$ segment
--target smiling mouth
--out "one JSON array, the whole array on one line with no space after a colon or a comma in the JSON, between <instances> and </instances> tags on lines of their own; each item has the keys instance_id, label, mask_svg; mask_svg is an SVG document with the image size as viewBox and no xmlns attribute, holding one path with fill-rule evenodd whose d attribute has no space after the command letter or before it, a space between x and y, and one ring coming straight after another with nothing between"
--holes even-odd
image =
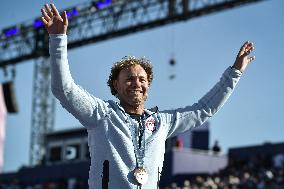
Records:
<instances>
[{"instance_id":1,"label":"smiling mouth","mask_svg":"<svg viewBox=\"0 0 284 189\"><path fill-rule=\"evenodd\" d=\"M131 94L142 94L143 92L144 91L136 90L132 90L128 92Z\"/></svg>"}]
</instances>

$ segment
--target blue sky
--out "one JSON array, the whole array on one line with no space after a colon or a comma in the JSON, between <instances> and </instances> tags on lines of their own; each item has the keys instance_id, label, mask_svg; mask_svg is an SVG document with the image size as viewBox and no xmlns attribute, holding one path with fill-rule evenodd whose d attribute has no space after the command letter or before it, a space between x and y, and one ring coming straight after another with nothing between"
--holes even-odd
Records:
<instances>
[{"instance_id":1,"label":"blue sky","mask_svg":"<svg viewBox=\"0 0 284 189\"><path fill-rule=\"evenodd\" d=\"M283 61L284 39L284 0L268 0L267 1L217 13L187 21L166 26L87 46L69 51L69 59L72 75L76 82L94 95L103 99L113 98L110 93L106 83L112 63L126 55L145 56L152 61L155 74L147 105L147 107L158 106L160 110L176 108L192 104L205 94L218 80L225 69L233 64L236 54L244 41L249 40L254 42L256 60L251 64L243 75L234 93L225 105L211 120L211 146L217 138L224 152L231 147L235 147L259 144L266 142L278 143L284 141L284 104L283 99L284 95L283 74L284 66ZM16 171L21 165L28 165L30 138L33 73L33 61L26 61L17 66L17 74L15 82L16 94L20 109L18 114L7 116L4 172ZM40 8L49 1L39 0L10 0L1 2L0 13L0 29L25 21L32 19L40 15ZM57 101L55 128L57 130L79 127L80 123L64 110ZM59 9L67 8L86 0L71 0L65 1L53 0ZM173 51L177 63L175 67L170 67L168 62ZM175 73L177 77L173 80L169 80L170 73ZM0 75L1 81L5 81L2 71Z\"/></svg>"}]
</instances>

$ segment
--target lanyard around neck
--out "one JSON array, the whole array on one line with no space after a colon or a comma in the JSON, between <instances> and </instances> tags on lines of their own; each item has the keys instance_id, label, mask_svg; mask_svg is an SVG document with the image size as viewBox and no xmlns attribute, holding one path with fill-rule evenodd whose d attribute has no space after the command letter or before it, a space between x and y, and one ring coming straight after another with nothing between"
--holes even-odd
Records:
<instances>
[{"instance_id":1,"label":"lanyard around neck","mask_svg":"<svg viewBox=\"0 0 284 189\"><path fill-rule=\"evenodd\" d=\"M132 142L134 147L134 151L136 158L137 167L143 167L144 163L145 151L145 114L142 115L141 118L135 121L134 119L129 116L131 115L126 114L131 124L130 123L129 128L131 132Z\"/></svg>"},{"instance_id":2,"label":"lanyard around neck","mask_svg":"<svg viewBox=\"0 0 284 189\"><path fill-rule=\"evenodd\" d=\"M145 151L146 142L145 131L145 123L147 118L153 116L153 117L155 120L155 121L157 125L159 121L160 123L159 116L160 115L154 116L152 115L157 114L159 108L155 107L155 112L152 114L145 111L147 110L144 110L144 112L139 121L135 121L129 114L125 112L122 106L118 103L115 104L117 105L116 108L117 108L120 115L126 118L125 122L129 124L126 125L128 125L131 133L132 141L133 144L137 167L143 167L144 163ZM142 130L141 134L142 134L141 140L140 143L141 144L140 147L137 139L139 130L140 127Z\"/></svg>"}]
</instances>

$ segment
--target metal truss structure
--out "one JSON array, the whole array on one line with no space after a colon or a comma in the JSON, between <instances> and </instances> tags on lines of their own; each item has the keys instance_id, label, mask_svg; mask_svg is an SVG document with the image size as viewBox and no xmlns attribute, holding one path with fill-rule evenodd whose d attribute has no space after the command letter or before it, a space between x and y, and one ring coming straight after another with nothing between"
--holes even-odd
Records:
<instances>
[{"instance_id":1,"label":"metal truss structure","mask_svg":"<svg viewBox=\"0 0 284 189\"><path fill-rule=\"evenodd\" d=\"M87 3L76 6L66 10L69 18L68 39L68 48L70 49L120 36L161 26L198 17L249 4L259 2L265 0L113 0L111 4L103 7L99 6L102 1L91 1ZM48 36L41 25L35 24L40 22L38 18L30 22L22 23L3 30L0 34L0 67L3 68L10 65L14 65L26 60L42 58L48 56ZM46 91L49 87L49 74L48 63L42 63L48 60L44 58L35 64L33 107L32 118L31 150L30 153L30 163L34 164L41 159L39 151L43 148L43 139L42 135L48 131L53 129L54 115L54 106L50 99L52 98L51 93ZM6 31L14 31L10 33Z\"/></svg>"},{"instance_id":2,"label":"metal truss structure","mask_svg":"<svg viewBox=\"0 0 284 189\"><path fill-rule=\"evenodd\" d=\"M55 100L52 96L50 90L51 92L50 81L50 71L49 58L45 57L40 57L35 60L34 69L33 93L32 106L31 132L30 153L30 164L35 165L40 164L43 159L45 152L45 145L44 134L45 134L53 130L55 114Z\"/></svg>"}]
</instances>

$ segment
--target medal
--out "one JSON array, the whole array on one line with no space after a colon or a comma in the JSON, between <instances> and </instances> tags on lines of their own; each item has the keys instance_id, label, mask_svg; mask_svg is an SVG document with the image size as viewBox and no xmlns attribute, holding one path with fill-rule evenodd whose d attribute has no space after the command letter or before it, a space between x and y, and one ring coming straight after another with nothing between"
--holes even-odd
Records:
<instances>
[{"instance_id":1,"label":"medal","mask_svg":"<svg viewBox=\"0 0 284 189\"><path fill-rule=\"evenodd\" d=\"M148 179L148 174L146 170L146 169L143 168L143 167L139 167L135 169L134 172L134 176L136 180L140 185L144 185L147 181Z\"/></svg>"},{"instance_id":2,"label":"medal","mask_svg":"<svg viewBox=\"0 0 284 189\"><path fill-rule=\"evenodd\" d=\"M143 114L138 121L133 120L136 118L132 118L127 115L129 122L130 120L129 128L131 132L132 141L134 149L134 153L136 158L136 167L133 172L133 175L138 185L142 185L146 184L149 176L145 168L143 168L145 155L145 128L146 130L145 123L145 114ZM151 123L149 123L153 120L150 121L150 119L148 124L150 128Z\"/></svg>"},{"instance_id":3,"label":"medal","mask_svg":"<svg viewBox=\"0 0 284 189\"><path fill-rule=\"evenodd\" d=\"M156 129L155 124L155 120L152 116L148 118L147 118L145 122L145 125L148 130L152 132L154 132Z\"/></svg>"}]
</instances>

